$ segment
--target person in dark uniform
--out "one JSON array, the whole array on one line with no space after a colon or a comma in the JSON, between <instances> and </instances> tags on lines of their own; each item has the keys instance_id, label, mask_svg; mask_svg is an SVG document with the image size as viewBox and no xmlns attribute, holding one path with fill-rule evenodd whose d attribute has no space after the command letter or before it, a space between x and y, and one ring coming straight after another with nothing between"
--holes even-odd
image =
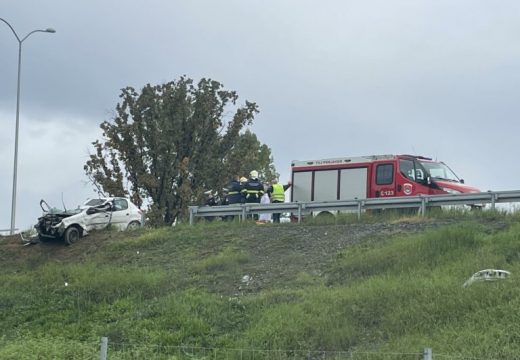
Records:
<instances>
[{"instance_id":1,"label":"person in dark uniform","mask_svg":"<svg viewBox=\"0 0 520 360\"><path fill-rule=\"evenodd\" d=\"M264 192L264 187L262 183L258 178L258 171L254 170L250 172L250 176L243 186L242 193L245 199L245 203L260 203L260 200Z\"/></svg>"},{"instance_id":2,"label":"person in dark uniform","mask_svg":"<svg viewBox=\"0 0 520 360\"><path fill-rule=\"evenodd\" d=\"M243 196L242 192L243 186L240 182L238 176L234 176L236 177L231 178L229 182L224 189L224 191L226 194L225 200L225 204L231 204L242 203L243 201Z\"/></svg>"},{"instance_id":3,"label":"person in dark uniform","mask_svg":"<svg viewBox=\"0 0 520 360\"><path fill-rule=\"evenodd\" d=\"M234 176L236 177L231 178L229 182L224 189L225 196L224 200L223 205L227 205L238 204L243 203L244 198L242 192L243 186L240 181L238 176ZM224 216L224 220L233 220L234 216L232 215Z\"/></svg>"},{"instance_id":4,"label":"person in dark uniform","mask_svg":"<svg viewBox=\"0 0 520 360\"><path fill-rule=\"evenodd\" d=\"M209 190L204 192L205 198L205 205L208 206L216 206L220 205L220 199L214 194L212 190ZM205 218L206 220L211 222L212 221L216 218L211 216L206 216Z\"/></svg>"},{"instance_id":5,"label":"person in dark uniform","mask_svg":"<svg viewBox=\"0 0 520 360\"><path fill-rule=\"evenodd\" d=\"M206 197L205 201L205 205L210 206L215 206L219 205L219 199L213 194L212 190L209 190L204 192L205 197Z\"/></svg>"},{"instance_id":6,"label":"person in dark uniform","mask_svg":"<svg viewBox=\"0 0 520 360\"><path fill-rule=\"evenodd\" d=\"M258 172L255 170L251 170L249 179L245 183L243 187L242 191L241 191L244 197L245 203L260 203L261 198L264 192L264 186L258 178ZM259 217L255 214L254 218L255 220Z\"/></svg>"}]
</instances>

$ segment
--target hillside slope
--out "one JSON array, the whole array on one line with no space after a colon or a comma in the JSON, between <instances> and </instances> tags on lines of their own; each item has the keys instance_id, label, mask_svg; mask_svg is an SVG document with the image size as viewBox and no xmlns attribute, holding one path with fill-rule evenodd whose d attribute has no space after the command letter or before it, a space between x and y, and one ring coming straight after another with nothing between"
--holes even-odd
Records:
<instances>
[{"instance_id":1,"label":"hillside slope","mask_svg":"<svg viewBox=\"0 0 520 360\"><path fill-rule=\"evenodd\" d=\"M62 241L49 241L30 246L23 246L19 236L7 237L0 244L0 261L6 271L17 271L34 268L49 263L70 263L87 262L95 259L115 265L130 265L140 267L152 266L167 269L173 268L179 271L190 271L190 258L201 260L220 262L213 257L221 253L222 264L215 264L214 275L209 284L202 284L212 291L226 295L233 295L241 291L256 292L264 288L272 288L281 284L285 286L296 279L298 274L305 273L320 276L331 264L339 252L364 240L384 240L396 235L408 235L447 225L454 222L446 219L439 220L429 219L424 221L410 220L391 222L335 225L259 225L233 226L228 228L222 223L208 224L198 229L184 228L179 234L173 229L160 229L155 238L146 231L129 232L102 231L93 233L72 246L66 246ZM235 272L236 277L219 271L226 267L225 255L239 257L243 260L231 258L230 262L237 261L240 265ZM195 242L191 241L194 236L184 237L193 230L200 238ZM242 276L249 276L247 287L243 285ZM208 271L213 267L208 264Z\"/></svg>"},{"instance_id":2,"label":"hillside slope","mask_svg":"<svg viewBox=\"0 0 520 360\"><path fill-rule=\"evenodd\" d=\"M218 223L122 233L110 231L94 233L70 247L56 241L23 247L18 237L0 237L0 359L64 358L78 359L96 356L99 337L109 336L111 359L143 358L156 359L208 358L207 349L212 349L211 358L244 359L335 359L350 354L353 358L416 359L421 348L432 347L436 353L487 359L511 358L520 351L520 342L515 340L520 327L515 315L520 304L520 286L515 277L503 282L479 284L463 290L462 284L473 272L486 268L503 268L515 274L520 270L520 228L517 217L485 213L474 216L445 216L441 218L386 220L371 223L254 225Z\"/></svg>"}]
</instances>

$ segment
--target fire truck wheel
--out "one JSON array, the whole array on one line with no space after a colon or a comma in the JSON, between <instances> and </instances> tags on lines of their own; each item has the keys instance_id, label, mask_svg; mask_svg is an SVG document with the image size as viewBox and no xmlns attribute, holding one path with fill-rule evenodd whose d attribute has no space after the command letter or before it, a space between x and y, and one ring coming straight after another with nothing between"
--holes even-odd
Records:
<instances>
[{"instance_id":1,"label":"fire truck wheel","mask_svg":"<svg viewBox=\"0 0 520 360\"><path fill-rule=\"evenodd\" d=\"M334 219L334 215L331 213L327 211L322 211L316 215L317 218L322 219Z\"/></svg>"},{"instance_id":2,"label":"fire truck wheel","mask_svg":"<svg viewBox=\"0 0 520 360\"><path fill-rule=\"evenodd\" d=\"M64 240L66 244L71 245L79 239L81 235L79 229L73 226L71 226L65 231L64 236Z\"/></svg>"}]
</instances>

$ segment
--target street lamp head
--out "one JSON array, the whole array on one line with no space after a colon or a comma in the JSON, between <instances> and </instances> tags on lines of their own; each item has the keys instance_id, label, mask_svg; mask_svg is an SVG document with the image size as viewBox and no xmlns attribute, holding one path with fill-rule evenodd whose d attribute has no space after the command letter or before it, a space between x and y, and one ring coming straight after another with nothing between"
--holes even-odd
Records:
<instances>
[{"instance_id":1,"label":"street lamp head","mask_svg":"<svg viewBox=\"0 0 520 360\"><path fill-rule=\"evenodd\" d=\"M51 33L55 33L56 31L56 30L52 28L49 28L45 29L45 32Z\"/></svg>"}]
</instances>

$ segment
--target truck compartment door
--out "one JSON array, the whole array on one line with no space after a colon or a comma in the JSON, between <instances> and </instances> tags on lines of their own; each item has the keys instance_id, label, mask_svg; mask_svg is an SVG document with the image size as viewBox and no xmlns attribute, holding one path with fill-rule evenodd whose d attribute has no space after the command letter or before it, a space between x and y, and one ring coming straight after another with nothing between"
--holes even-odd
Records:
<instances>
[{"instance_id":1,"label":"truck compartment door","mask_svg":"<svg viewBox=\"0 0 520 360\"><path fill-rule=\"evenodd\" d=\"M351 200L356 198L361 199L366 199L367 195L367 167L363 168L342 169L340 173L340 200Z\"/></svg>"},{"instance_id":2,"label":"truck compartment door","mask_svg":"<svg viewBox=\"0 0 520 360\"><path fill-rule=\"evenodd\" d=\"M311 201L312 189L312 171L308 171L304 172L294 172L293 177L291 189L292 189L292 197L291 201L296 202L296 201L303 202L307 202Z\"/></svg>"},{"instance_id":3,"label":"truck compartment door","mask_svg":"<svg viewBox=\"0 0 520 360\"><path fill-rule=\"evenodd\" d=\"M324 171L315 171L314 188L314 196L313 201L326 201L337 200L338 194L338 170L326 170Z\"/></svg>"}]
</instances>

